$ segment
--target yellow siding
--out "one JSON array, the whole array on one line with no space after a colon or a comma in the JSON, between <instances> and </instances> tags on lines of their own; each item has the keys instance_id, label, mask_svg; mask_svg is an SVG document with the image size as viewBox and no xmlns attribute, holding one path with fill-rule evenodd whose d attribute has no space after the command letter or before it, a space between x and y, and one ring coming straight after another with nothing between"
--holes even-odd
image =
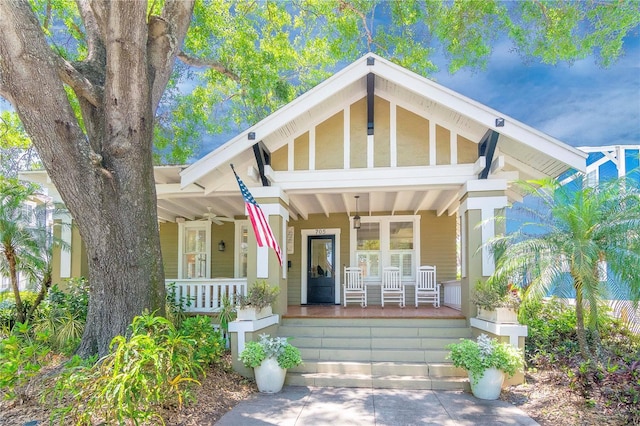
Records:
<instances>
[{"instance_id":1,"label":"yellow siding","mask_svg":"<svg viewBox=\"0 0 640 426\"><path fill-rule=\"evenodd\" d=\"M429 121L415 114L400 107L397 107L396 118L397 116L397 166L420 166L429 164Z\"/></svg>"},{"instance_id":2,"label":"yellow siding","mask_svg":"<svg viewBox=\"0 0 640 426\"><path fill-rule=\"evenodd\" d=\"M389 102L379 97L375 97L374 104L374 163L375 167L386 167L390 166L390 106Z\"/></svg>"},{"instance_id":3,"label":"yellow siding","mask_svg":"<svg viewBox=\"0 0 640 426\"><path fill-rule=\"evenodd\" d=\"M71 252L71 276L75 278L80 277L88 277L88 263L85 246L80 236L79 229L75 226L72 227Z\"/></svg>"},{"instance_id":4,"label":"yellow siding","mask_svg":"<svg viewBox=\"0 0 640 426\"><path fill-rule=\"evenodd\" d=\"M456 234L456 217L445 215L438 217L434 211L421 212L421 228L420 232L421 248L421 254L420 265L436 265L437 269L437 277L438 281L455 279L457 271Z\"/></svg>"},{"instance_id":5,"label":"yellow siding","mask_svg":"<svg viewBox=\"0 0 640 426\"><path fill-rule=\"evenodd\" d=\"M351 105L350 110L350 168L363 168L367 166L367 119L366 98L363 98Z\"/></svg>"},{"instance_id":6,"label":"yellow siding","mask_svg":"<svg viewBox=\"0 0 640 426\"><path fill-rule=\"evenodd\" d=\"M272 153L271 158L271 167L276 171L284 171L288 170L288 144L279 149Z\"/></svg>"},{"instance_id":7,"label":"yellow siding","mask_svg":"<svg viewBox=\"0 0 640 426\"><path fill-rule=\"evenodd\" d=\"M307 132L294 140L294 170L309 170L309 133Z\"/></svg>"},{"instance_id":8,"label":"yellow siding","mask_svg":"<svg viewBox=\"0 0 640 426\"><path fill-rule=\"evenodd\" d=\"M211 278L234 278L234 233L235 227L232 222L223 222L223 225L212 224L211 242L212 246L211 251L212 255ZM223 240L225 244L225 251L222 252L218 250L218 244Z\"/></svg>"},{"instance_id":9,"label":"yellow siding","mask_svg":"<svg viewBox=\"0 0 640 426\"><path fill-rule=\"evenodd\" d=\"M341 111L323 122L316 127L315 158L315 170L334 169L340 169L344 168L343 161L344 156L342 154L344 150L344 116L342 111Z\"/></svg>"},{"instance_id":10,"label":"yellow siding","mask_svg":"<svg viewBox=\"0 0 640 426\"><path fill-rule=\"evenodd\" d=\"M458 164L470 164L475 163L478 157L478 145L475 143L459 135L458 134L457 141L457 150Z\"/></svg>"},{"instance_id":11,"label":"yellow siding","mask_svg":"<svg viewBox=\"0 0 640 426\"><path fill-rule=\"evenodd\" d=\"M436 165L442 165L451 164L450 136L450 132L449 130L438 125L436 125Z\"/></svg>"},{"instance_id":12,"label":"yellow siding","mask_svg":"<svg viewBox=\"0 0 640 426\"><path fill-rule=\"evenodd\" d=\"M174 279L178 278L178 224L174 223L159 223L159 230L160 240L163 262L164 266L165 278L170 279Z\"/></svg>"}]
</instances>

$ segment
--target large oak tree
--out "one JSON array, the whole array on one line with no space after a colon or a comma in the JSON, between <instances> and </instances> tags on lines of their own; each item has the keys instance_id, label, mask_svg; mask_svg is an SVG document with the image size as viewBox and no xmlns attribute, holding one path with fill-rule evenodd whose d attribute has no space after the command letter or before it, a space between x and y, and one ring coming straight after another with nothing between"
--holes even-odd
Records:
<instances>
[{"instance_id":1,"label":"large oak tree","mask_svg":"<svg viewBox=\"0 0 640 426\"><path fill-rule=\"evenodd\" d=\"M80 354L105 353L112 337L125 331L130 320L144 309L163 311L165 287L156 216L156 198L153 174L154 160L183 161L192 156L203 133L223 131L220 123L240 126L260 119L325 77L328 67L373 51L425 75L436 68L430 60L435 46L440 46L449 58L451 72L466 66L483 67L498 33L510 38L520 55L550 63L576 60L595 53L605 65L620 56L625 35L638 26L638 1L598 2L547 2L451 1L298 0L289 2L204 0L124 1L90 0L0 0L0 95L12 104L51 178L73 216L86 246L89 265L90 301L87 324L80 348Z\"/></svg>"}]
</instances>

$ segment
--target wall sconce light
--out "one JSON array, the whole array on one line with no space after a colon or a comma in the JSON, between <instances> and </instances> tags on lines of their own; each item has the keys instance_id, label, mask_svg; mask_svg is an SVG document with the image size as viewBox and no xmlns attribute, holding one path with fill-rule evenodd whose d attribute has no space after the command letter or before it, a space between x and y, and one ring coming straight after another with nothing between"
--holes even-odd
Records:
<instances>
[{"instance_id":1,"label":"wall sconce light","mask_svg":"<svg viewBox=\"0 0 640 426\"><path fill-rule=\"evenodd\" d=\"M354 217L353 218L353 228L356 229L360 229L361 227L361 218L358 213L358 202L359 196L354 196L354 197L356 201L356 213Z\"/></svg>"},{"instance_id":2,"label":"wall sconce light","mask_svg":"<svg viewBox=\"0 0 640 426\"><path fill-rule=\"evenodd\" d=\"M222 239L218 244L218 251L223 252L225 251L226 246L224 241Z\"/></svg>"}]
</instances>

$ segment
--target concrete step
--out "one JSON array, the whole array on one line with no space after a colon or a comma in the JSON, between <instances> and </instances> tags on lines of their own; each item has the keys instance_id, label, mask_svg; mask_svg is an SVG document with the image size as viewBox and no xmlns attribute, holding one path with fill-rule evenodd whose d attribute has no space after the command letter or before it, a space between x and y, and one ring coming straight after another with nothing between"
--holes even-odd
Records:
<instances>
[{"instance_id":1,"label":"concrete step","mask_svg":"<svg viewBox=\"0 0 640 426\"><path fill-rule=\"evenodd\" d=\"M437 377L466 377L466 371L462 369L453 367L452 363L409 363L387 362L367 362L347 361L343 362L331 361L312 361L305 361L303 365L298 366L288 370L289 372L304 373L342 374L349 375L393 376L428 376L432 378Z\"/></svg>"},{"instance_id":2,"label":"concrete step","mask_svg":"<svg viewBox=\"0 0 640 426\"><path fill-rule=\"evenodd\" d=\"M379 376L352 374L326 373L302 373L288 372L286 378L285 383L289 385L300 386L317 386L368 388L409 389L434 390L470 390L468 380L460 377L446 377L432 378L428 376Z\"/></svg>"},{"instance_id":3,"label":"concrete step","mask_svg":"<svg viewBox=\"0 0 640 426\"><path fill-rule=\"evenodd\" d=\"M465 370L454 368L447 359L449 351L444 348L449 344L457 342L462 338L471 338L471 332L464 319L419 319L349 318L348 322L343 319L325 318L285 318L278 330L278 337L292 337L291 343L300 348L304 364L289 370L287 374L287 383L292 385L362 387L417 389L457 390L469 388Z\"/></svg>"}]
</instances>

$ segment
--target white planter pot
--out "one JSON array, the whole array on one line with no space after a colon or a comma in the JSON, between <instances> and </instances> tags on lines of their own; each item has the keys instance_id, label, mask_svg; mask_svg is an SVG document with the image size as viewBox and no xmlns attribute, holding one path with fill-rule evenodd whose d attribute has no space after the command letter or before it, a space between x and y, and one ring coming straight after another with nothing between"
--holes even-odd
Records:
<instances>
[{"instance_id":1,"label":"white planter pot","mask_svg":"<svg viewBox=\"0 0 640 426\"><path fill-rule=\"evenodd\" d=\"M284 384L287 369L280 368L276 358L266 358L260 366L254 368L254 373L257 385L260 392L269 393L275 393L280 392Z\"/></svg>"},{"instance_id":2,"label":"white planter pot","mask_svg":"<svg viewBox=\"0 0 640 426\"><path fill-rule=\"evenodd\" d=\"M240 308L237 311L237 320L253 320L253 321L267 317L272 315L272 307L268 306L260 310L256 310L256 308L249 306L250 307Z\"/></svg>"},{"instance_id":3,"label":"white planter pot","mask_svg":"<svg viewBox=\"0 0 640 426\"><path fill-rule=\"evenodd\" d=\"M476 382L469 373L469 378L473 395L479 399L490 400L494 400L499 397L504 379L504 374L502 371L495 368L492 368L485 370L483 377Z\"/></svg>"},{"instance_id":4,"label":"white planter pot","mask_svg":"<svg viewBox=\"0 0 640 426\"><path fill-rule=\"evenodd\" d=\"M494 310L489 310L478 307L478 311L477 318L492 322L499 323L518 323L517 312L512 308L507 308L501 307Z\"/></svg>"}]
</instances>

